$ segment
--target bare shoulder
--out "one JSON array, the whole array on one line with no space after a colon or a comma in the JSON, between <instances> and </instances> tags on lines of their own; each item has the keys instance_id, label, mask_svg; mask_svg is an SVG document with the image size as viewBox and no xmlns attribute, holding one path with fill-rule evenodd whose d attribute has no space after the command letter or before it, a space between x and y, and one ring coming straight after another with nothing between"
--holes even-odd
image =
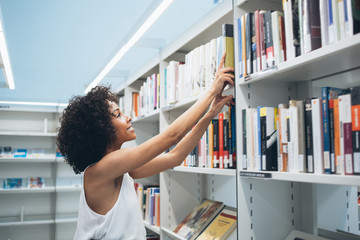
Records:
<instances>
[{"instance_id":1,"label":"bare shoulder","mask_svg":"<svg viewBox=\"0 0 360 240\"><path fill-rule=\"evenodd\" d=\"M86 201L89 208L93 211L99 214L104 215L113 207L117 200L119 194L122 181L123 175L117 178L112 180L104 181L105 180L100 178L101 174L97 174L97 169L95 165L88 167L84 174L84 188Z\"/></svg>"}]
</instances>

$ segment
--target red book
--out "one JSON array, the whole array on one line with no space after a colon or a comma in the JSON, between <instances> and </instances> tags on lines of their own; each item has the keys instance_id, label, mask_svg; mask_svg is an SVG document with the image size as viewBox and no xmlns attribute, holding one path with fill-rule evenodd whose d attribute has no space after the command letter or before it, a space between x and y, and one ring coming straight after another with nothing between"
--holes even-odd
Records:
<instances>
[{"instance_id":1,"label":"red book","mask_svg":"<svg viewBox=\"0 0 360 240\"><path fill-rule=\"evenodd\" d=\"M219 166L219 133L218 128L219 130L219 124L218 126L219 121L218 119L214 119L212 120L213 128L213 168L218 168Z\"/></svg>"},{"instance_id":2,"label":"red book","mask_svg":"<svg viewBox=\"0 0 360 240\"><path fill-rule=\"evenodd\" d=\"M220 164L219 168L224 168L224 128L224 113L220 113L218 114L219 118L219 164Z\"/></svg>"}]
</instances>

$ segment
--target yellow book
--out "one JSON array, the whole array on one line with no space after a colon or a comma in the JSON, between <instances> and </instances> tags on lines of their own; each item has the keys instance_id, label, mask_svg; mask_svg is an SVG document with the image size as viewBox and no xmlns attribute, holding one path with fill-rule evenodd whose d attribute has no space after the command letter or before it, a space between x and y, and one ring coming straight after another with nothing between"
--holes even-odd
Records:
<instances>
[{"instance_id":1,"label":"yellow book","mask_svg":"<svg viewBox=\"0 0 360 240\"><path fill-rule=\"evenodd\" d=\"M236 227L237 223L236 209L228 206L226 206L220 213L208 226L199 236L196 240L223 240L227 239L229 235L233 232Z\"/></svg>"}]
</instances>

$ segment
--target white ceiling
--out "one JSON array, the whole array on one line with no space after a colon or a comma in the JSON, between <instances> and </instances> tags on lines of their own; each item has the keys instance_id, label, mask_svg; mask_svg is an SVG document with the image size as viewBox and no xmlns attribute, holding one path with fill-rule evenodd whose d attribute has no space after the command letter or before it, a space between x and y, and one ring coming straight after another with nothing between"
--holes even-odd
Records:
<instances>
[{"instance_id":1,"label":"white ceiling","mask_svg":"<svg viewBox=\"0 0 360 240\"><path fill-rule=\"evenodd\" d=\"M15 82L15 90L6 89L3 74L0 74L0 101L29 101L66 103L73 95L83 95L86 87L97 75L107 63L157 6L162 1L140 0L127 1L115 0L0 0L2 20ZM101 83L106 85L111 84L113 91L128 77L158 54L160 48L169 44L214 7L214 0L175 0L172 4L134 48L127 53Z\"/></svg>"}]
</instances>

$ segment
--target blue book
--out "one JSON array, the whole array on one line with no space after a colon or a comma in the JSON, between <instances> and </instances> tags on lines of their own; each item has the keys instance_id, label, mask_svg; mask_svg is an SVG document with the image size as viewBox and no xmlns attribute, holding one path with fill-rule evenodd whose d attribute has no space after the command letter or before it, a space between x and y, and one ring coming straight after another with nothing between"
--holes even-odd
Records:
<instances>
[{"instance_id":1,"label":"blue book","mask_svg":"<svg viewBox=\"0 0 360 240\"><path fill-rule=\"evenodd\" d=\"M239 57L238 55L239 63L239 76L240 78L244 76L243 75L244 70L242 69L243 65L242 60L242 33L241 28L242 24L241 22L241 18L238 18L238 49Z\"/></svg>"},{"instance_id":2,"label":"blue book","mask_svg":"<svg viewBox=\"0 0 360 240\"><path fill-rule=\"evenodd\" d=\"M27 149L16 149L14 152L14 156L15 158L26 157L27 155Z\"/></svg>"},{"instance_id":3,"label":"blue book","mask_svg":"<svg viewBox=\"0 0 360 240\"><path fill-rule=\"evenodd\" d=\"M335 173L336 169L335 168L335 159L334 146L333 148L334 143L334 139L332 139L330 133L333 126L329 126L332 121L330 121L329 108L329 99L337 99L339 95L342 95L350 92L348 89L344 89L331 87L321 87L322 109L323 132L323 141L324 151L323 155L324 161L324 172L327 174Z\"/></svg>"}]
</instances>

